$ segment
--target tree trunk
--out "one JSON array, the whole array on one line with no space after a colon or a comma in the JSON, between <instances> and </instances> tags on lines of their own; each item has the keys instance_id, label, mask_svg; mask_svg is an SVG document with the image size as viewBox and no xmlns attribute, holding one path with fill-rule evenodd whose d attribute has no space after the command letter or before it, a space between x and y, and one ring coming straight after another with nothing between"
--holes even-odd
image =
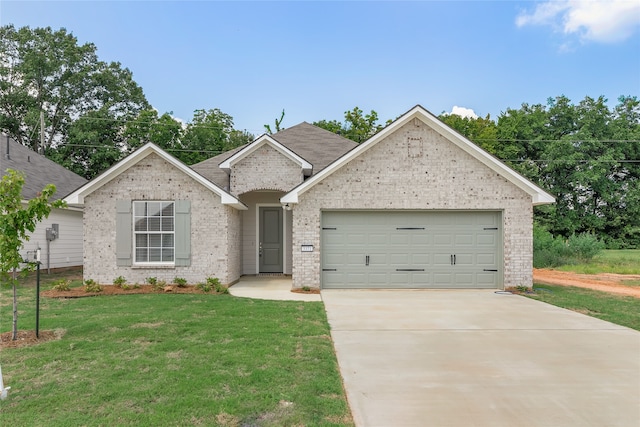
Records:
<instances>
[{"instance_id":1,"label":"tree trunk","mask_svg":"<svg viewBox=\"0 0 640 427\"><path fill-rule=\"evenodd\" d=\"M12 340L17 340L17 327L18 323L17 296L16 272L14 267L13 274L13 319L12 336Z\"/></svg>"}]
</instances>

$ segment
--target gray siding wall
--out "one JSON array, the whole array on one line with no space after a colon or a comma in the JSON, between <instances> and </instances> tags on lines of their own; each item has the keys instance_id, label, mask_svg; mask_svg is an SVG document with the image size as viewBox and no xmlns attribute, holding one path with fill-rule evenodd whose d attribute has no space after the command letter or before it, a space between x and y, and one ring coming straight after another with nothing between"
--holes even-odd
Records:
<instances>
[{"instance_id":1,"label":"gray siding wall","mask_svg":"<svg viewBox=\"0 0 640 427\"><path fill-rule=\"evenodd\" d=\"M383 210L387 209L464 210L499 210L503 212L504 269L504 286L532 285L532 201L529 195L438 134L421 121L416 118L300 196L299 203L293 210L293 248L299 247L303 244L312 244L317 249L313 252L302 252L293 250L293 288L320 286L321 255L320 250L321 209L362 209Z\"/></svg>"},{"instance_id":2,"label":"gray siding wall","mask_svg":"<svg viewBox=\"0 0 640 427\"><path fill-rule=\"evenodd\" d=\"M30 240L25 243L21 251L26 256L26 251L35 251L39 246L41 250L41 268L47 268L47 250L46 229L51 228L53 224L59 224L59 238L50 242L50 263L49 267L54 268L77 267L83 265L83 212L65 209L53 209L48 217L36 225L36 228L33 233L29 233Z\"/></svg>"},{"instance_id":3,"label":"gray siding wall","mask_svg":"<svg viewBox=\"0 0 640 427\"><path fill-rule=\"evenodd\" d=\"M301 167L269 145L264 145L243 159L232 167L230 181L231 193L235 195L240 195L247 192L255 190L277 190L285 192L288 191L302 182L303 176Z\"/></svg>"},{"instance_id":4,"label":"gray siding wall","mask_svg":"<svg viewBox=\"0 0 640 427\"><path fill-rule=\"evenodd\" d=\"M183 277L190 283L196 283L208 277L218 277L225 285L237 281L240 275L240 212L220 203L220 197L192 179L153 153L85 198L84 227L84 277L93 279L102 284L111 284L114 278L121 275L130 283L144 283L146 277L153 277L170 282L175 277ZM191 261L189 266L161 268L156 267L116 266L116 200L189 200L191 213Z\"/></svg>"}]
</instances>

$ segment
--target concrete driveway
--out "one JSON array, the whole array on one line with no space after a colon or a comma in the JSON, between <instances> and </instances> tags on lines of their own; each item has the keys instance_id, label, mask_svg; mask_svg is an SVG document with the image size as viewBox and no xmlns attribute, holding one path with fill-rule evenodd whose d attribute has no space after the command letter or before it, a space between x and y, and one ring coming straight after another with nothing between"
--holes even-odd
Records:
<instances>
[{"instance_id":1,"label":"concrete driveway","mask_svg":"<svg viewBox=\"0 0 640 427\"><path fill-rule=\"evenodd\" d=\"M322 294L347 395L357 426L430 426L437 427L498 426L551 427L574 426L640 427L640 332L519 296L488 291L362 291L324 290Z\"/></svg>"}]
</instances>

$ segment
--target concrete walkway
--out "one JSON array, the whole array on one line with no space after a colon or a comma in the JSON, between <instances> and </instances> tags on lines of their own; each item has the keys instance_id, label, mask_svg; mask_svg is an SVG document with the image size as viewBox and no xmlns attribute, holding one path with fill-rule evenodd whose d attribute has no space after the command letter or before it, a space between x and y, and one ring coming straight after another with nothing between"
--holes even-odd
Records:
<instances>
[{"instance_id":1,"label":"concrete walkway","mask_svg":"<svg viewBox=\"0 0 640 427\"><path fill-rule=\"evenodd\" d=\"M322 294L340 367L356 426L408 426L459 427L463 426L586 427L640 427L640 333L636 331L516 295L502 295L489 291L354 291L324 290Z\"/></svg>"},{"instance_id":2,"label":"concrete walkway","mask_svg":"<svg viewBox=\"0 0 640 427\"><path fill-rule=\"evenodd\" d=\"M321 301L321 294L304 294L291 292L292 282L291 277L283 276L242 276L239 282L231 286L228 290L232 296L260 299L275 300L312 301Z\"/></svg>"}]
</instances>

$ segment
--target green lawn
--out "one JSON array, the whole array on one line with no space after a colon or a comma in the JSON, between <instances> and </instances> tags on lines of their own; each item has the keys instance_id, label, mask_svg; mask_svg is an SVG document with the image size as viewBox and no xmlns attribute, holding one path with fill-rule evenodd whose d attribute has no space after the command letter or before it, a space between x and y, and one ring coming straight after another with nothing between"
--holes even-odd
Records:
<instances>
[{"instance_id":1,"label":"green lawn","mask_svg":"<svg viewBox=\"0 0 640 427\"><path fill-rule=\"evenodd\" d=\"M583 288L535 284L534 288L535 294L525 294L529 297L591 316L640 331L640 298L613 295L608 293Z\"/></svg>"},{"instance_id":2,"label":"green lawn","mask_svg":"<svg viewBox=\"0 0 640 427\"><path fill-rule=\"evenodd\" d=\"M11 387L9 398L0 404L0 425L61 426L193 426L306 426L353 425L341 382L324 309L322 303L285 302L242 299L224 295L191 295L154 294L146 295L104 296L65 300L41 299L41 330L64 330L63 339L24 348L1 350L0 358L5 384ZM24 285L20 290L20 330L34 329L34 287ZM11 289L3 287L0 291L0 333L11 329Z\"/></svg>"},{"instance_id":3,"label":"green lawn","mask_svg":"<svg viewBox=\"0 0 640 427\"><path fill-rule=\"evenodd\" d=\"M605 250L600 254L593 258L593 260L586 264L566 265L556 268L557 270L568 271L585 274L609 273L628 274L640 274L640 250Z\"/></svg>"}]
</instances>

